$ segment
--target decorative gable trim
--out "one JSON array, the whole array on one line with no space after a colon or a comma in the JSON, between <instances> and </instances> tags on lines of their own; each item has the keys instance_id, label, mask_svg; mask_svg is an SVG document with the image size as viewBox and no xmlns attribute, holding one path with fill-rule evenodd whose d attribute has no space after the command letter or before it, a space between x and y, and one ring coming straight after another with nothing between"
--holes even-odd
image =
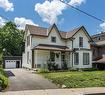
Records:
<instances>
[{"instance_id":1,"label":"decorative gable trim","mask_svg":"<svg viewBox=\"0 0 105 95\"><path fill-rule=\"evenodd\" d=\"M62 37L58 29L58 28L55 23L54 23L50 29L49 30L48 36L49 36L53 28L57 31L61 39Z\"/></svg>"},{"instance_id":2,"label":"decorative gable trim","mask_svg":"<svg viewBox=\"0 0 105 95\"><path fill-rule=\"evenodd\" d=\"M82 26L78 29L79 30L75 32L71 38L73 38L74 34L75 35L82 29L86 36L88 37L89 41L89 42L93 42L92 38L91 37L87 31L84 26Z\"/></svg>"}]
</instances>

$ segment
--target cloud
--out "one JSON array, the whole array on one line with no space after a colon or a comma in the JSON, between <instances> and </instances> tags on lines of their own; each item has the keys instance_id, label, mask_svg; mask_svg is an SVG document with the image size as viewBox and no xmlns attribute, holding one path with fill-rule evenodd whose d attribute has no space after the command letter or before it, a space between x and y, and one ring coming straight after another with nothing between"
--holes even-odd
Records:
<instances>
[{"instance_id":1,"label":"cloud","mask_svg":"<svg viewBox=\"0 0 105 95\"><path fill-rule=\"evenodd\" d=\"M103 32L104 30L105 32L105 22L103 23L101 23L100 26Z\"/></svg>"},{"instance_id":2,"label":"cloud","mask_svg":"<svg viewBox=\"0 0 105 95\"><path fill-rule=\"evenodd\" d=\"M14 11L14 8L13 3L12 3L7 0L0 0L0 7L4 9L6 11Z\"/></svg>"},{"instance_id":3,"label":"cloud","mask_svg":"<svg viewBox=\"0 0 105 95\"><path fill-rule=\"evenodd\" d=\"M0 18L0 27L3 27L5 24L6 20L1 17Z\"/></svg>"},{"instance_id":4,"label":"cloud","mask_svg":"<svg viewBox=\"0 0 105 95\"><path fill-rule=\"evenodd\" d=\"M81 5L83 3L85 3L85 0L71 0L69 3L69 4L74 6Z\"/></svg>"},{"instance_id":5,"label":"cloud","mask_svg":"<svg viewBox=\"0 0 105 95\"><path fill-rule=\"evenodd\" d=\"M25 29L25 25L28 24L38 26L38 24L35 24L31 19L27 19L23 17L16 17L15 16L14 21L17 26L19 30L20 29L24 30Z\"/></svg>"},{"instance_id":6,"label":"cloud","mask_svg":"<svg viewBox=\"0 0 105 95\"><path fill-rule=\"evenodd\" d=\"M60 15L62 15L63 10L67 9L68 8L67 5L64 4L58 0L54 0L48 1L47 0L45 1L41 4L42 3L37 3L35 6L35 11L39 14L43 21L49 23L50 24L57 23L57 19L58 21L57 17ZM70 0L69 4L73 5L74 6L80 5L86 0Z\"/></svg>"},{"instance_id":7,"label":"cloud","mask_svg":"<svg viewBox=\"0 0 105 95\"><path fill-rule=\"evenodd\" d=\"M35 10L41 17L43 21L48 23L51 24L58 22L57 21L57 16L61 15L62 14L62 10L64 10L66 6L64 6L66 5L57 0L54 0L50 2L48 1L46 1L43 3L42 4L38 3L35 5Z\"/></svg>"}]
</instances>

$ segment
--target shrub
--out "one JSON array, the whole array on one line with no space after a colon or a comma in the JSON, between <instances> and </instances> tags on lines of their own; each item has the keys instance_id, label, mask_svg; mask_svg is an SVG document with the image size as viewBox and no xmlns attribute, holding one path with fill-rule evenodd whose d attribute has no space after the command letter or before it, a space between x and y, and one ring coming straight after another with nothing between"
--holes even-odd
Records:
<instances>
[{"instance_id":1,"label":"shrub","mask_svg":"<svg viewBox=\"0 0 105 95\"><path fill-rule=\"evenodd\" d=\"M58 64L57 64L54 62L49 61L47 62L48 70L58 70Z\"/></svg>"},{"instance_id":2,"label":"shrub","mask_svg":"<svg viewBox=\"0 0 105 95\"><path fill-rule=\"evenodd\" d=\"M38 69L38 73L49 73L49 70L47 69Z\"/></svg>"},{"instance_id":3,"label":"shrub","mask_svg":"<svg viewBox=\"0 0 105 95\"><path fill-rule=\"evenodd\" d=\"M3 90L4 89L8 86L8 78L6 74L3 69L0 68L0 86Z\"/></svg>"},{"instance_id":4,"label":"shrub","mask_svg":"<svg viewBox=\"0 0 105 95\"><path fill-rule=\"evenodd\" d=\"M5 89L8 85L8 78L2 75L0 75L0 87L1 85L2 89Z\"/></svg>"},{"instance_id":5,"label":"shrub","mask_svg":"<svg viewBox=\"0 0 105 95\"><path fill-rule=\"evenodd\" d=\"M68 69L66 61L63 62L63 67L62 68L63 70L67 70Z\"/></svg>"},{"instance_id":6,"label":"shrub","mask_svg":"<svg viewBox=\"0 0 105 95\"><path fill-rule=\"evenodd\" d=\"M84 68L80 70L87 71L96 71L98 69L94 68Z\"/></svg>"}]
</instances>

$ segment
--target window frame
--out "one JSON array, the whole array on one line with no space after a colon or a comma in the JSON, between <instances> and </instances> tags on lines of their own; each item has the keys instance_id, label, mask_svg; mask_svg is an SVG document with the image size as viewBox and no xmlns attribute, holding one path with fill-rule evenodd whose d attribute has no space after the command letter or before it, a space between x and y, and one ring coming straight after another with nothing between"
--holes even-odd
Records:
<instances>
[{"instance_id":1,"label":"window frame","mask_svg":"<svg viewBox=\"0 0 105 95\"><path fill-rule=\"evenodd\" d=\"M83 65L89 65L90 63L90 54L88 53L83 53ZM88 56L87 57L87 55L88 55ZM85 59L86 59L86 60L85 61Z\"/></svg>"},{"instance_id":2,"label":"window frame","mask_svg":"<svg viewBox=\"0 0 105 95\"><path fill-rule=\"evenodd\" d=\"M83 37L79 37L79 47L83 47Z\"/></svg>"},{"instance_id":3,"label":"window frame","mask_svg":"<svg viewBox=\"0 0 105 95\"><path fill-rule=\"evenodd\" d=\"M29 50L27 53L27 64L29 64Z\"/></svg>"},{"instance_id":4,"label":"window frame","mask_svg":"<svg viewBox=\"0 0 105 95\"><path fill-rule=\"evenodd\" d=\"M56 43L56 37L55 36L51 36L51 41L52 43Z\"/></svg>"},{"instance_id":5,"label":"window frame","mask_svg":"<svg viewBox=\"0 0 105 95\"><path fill-rule=\"evenodd\" d=\"M76 52L74 54L74 65L79 65L79 54L80 53Z\"/></svg>"},{"instance_id":6,"label":"window frame","mask_svg":"<svg viewBox=\"0 0 105 95\"><path fill-rule=\"evenodd\" d=\"M30 35L28 35L27 38L27 46L31 45L30 44Z\"/></svg>"}]
</instances>

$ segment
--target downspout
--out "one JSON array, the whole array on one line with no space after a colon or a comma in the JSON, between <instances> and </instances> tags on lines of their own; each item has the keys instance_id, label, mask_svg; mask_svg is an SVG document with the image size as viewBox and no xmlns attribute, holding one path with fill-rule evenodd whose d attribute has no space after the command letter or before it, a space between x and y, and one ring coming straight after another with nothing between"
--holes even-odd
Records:
<instances>
[{"instance_id":1,"label":"downspout","mask_svg":"<svg viewBox=\"0 0 105 95\"><path fill-rule=\"evenodd\" d=\"M73 50L72 52L72 68L73 66ZM73 39L71 39L72 43L72 51L73 49Z\"/></svg>"}]
</instances>

